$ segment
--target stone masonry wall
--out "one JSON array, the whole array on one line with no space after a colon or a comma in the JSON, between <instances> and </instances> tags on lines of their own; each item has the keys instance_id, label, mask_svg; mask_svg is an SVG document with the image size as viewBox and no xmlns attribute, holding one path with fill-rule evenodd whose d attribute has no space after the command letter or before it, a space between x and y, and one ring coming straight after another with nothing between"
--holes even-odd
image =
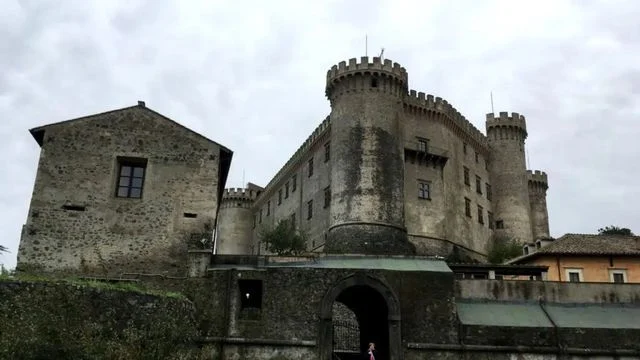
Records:
<instances>
[{"instance_id":1,"label":"stone masonry wall","mask_svg":"<svg viewBox=\"0 0 640 360\"><path fill-rule=\"evenodd\" d=\"M46 270L77 270L106 273L136 271L169 273L178 272L186 265L187 234L203 232L205 223L214 224L217 209L220 154L221 150L219 146L142 106L136 106L93 116L84 119L50 125L45 128L38 169L27 221L24 227L18 255L18 268L31 264L41 266ZM147 160L142 198L116 198L120 160L131 158Z\"/></svg>"}]
</instances>

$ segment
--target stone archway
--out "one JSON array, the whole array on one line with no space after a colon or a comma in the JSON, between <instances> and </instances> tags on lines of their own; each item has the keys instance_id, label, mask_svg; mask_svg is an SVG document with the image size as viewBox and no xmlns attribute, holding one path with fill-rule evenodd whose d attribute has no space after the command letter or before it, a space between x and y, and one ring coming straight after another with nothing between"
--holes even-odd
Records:
<instances>
[{"instance_id":1,"label":"stone archway","mask_svg":"<svg viewBox=\"0 0 640 360\"><path fill-rule=\"evenodd\" d=\"M333 352L333 331L332 312L334 302L339 301L346 305L356 313L361 329L361 344L365 346L368 341L373 341L379 344L382 360L403 360L403 355L401 343L400 310L398 298L384 281L376 277L363 273L356 273L342 279L325 294L320 305L320 321L318 342L320 360L332 360Z\"/></svg>"}]
</instances>

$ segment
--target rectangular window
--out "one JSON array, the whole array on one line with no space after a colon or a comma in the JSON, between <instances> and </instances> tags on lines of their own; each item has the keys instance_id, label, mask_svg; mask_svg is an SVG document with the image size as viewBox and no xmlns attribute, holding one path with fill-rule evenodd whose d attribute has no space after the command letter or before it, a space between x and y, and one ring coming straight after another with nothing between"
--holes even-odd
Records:
<instances>
[{"instance_id":1,"label":"rectangular window","mask_svg":"<svg viewBox=\"0 0 640 360\"><path fill-rule=\"evenodd\" d=\"M285 198L286 200L289 196L289 183L288 181L285 185Z\"/></svg>"},{"instance_id":2,"label":"rectangular window","mask_svg":"<svg viewBox=\"0 0 640 360\"><path fill-rule=\"evenodd\" d=\"M292 188L291 191L292 193L296 191L297 187L297 175L293 175L292 178L292 186L291 184Z\"/></svg>"},{"instance_id":3,"label":"rectangular window","mask_svg":"<svg viewBox=\"0 0 640 360\"><path fill-rule=\"evenodd\" d=\"M417 143L418 149L416 149L420 152L428 153L428 139L418 138Z\"/></svg>"},{"instance_id":4,"label":"rectangular window","mask_svg":"<svg viewBox=\"0 0 640 360\"><path fill-rule=\"evenodd\" d=\"M492 191L491 184L490 186L487 182L485 185L486 191L487 200L491 201L492 199Z\"/></svg>"},{"instance_id":5,"label":"rectangular window","mask_svg":"<svg viewBox=\"0 0 640 360\"><path fill-rule=\"evenodd\" d=\"M482 194L482 181L480 177L478 176L476 176L476 191L478 194Z\"/></svg>"},{"instance_id":6,"label":"rectangular window","mask_svg":"<svg viewBox=\"0 0 640 360\"><path fill-rule=\"evenodd\" d=\"M465 214L467 217L471 217L471 209L470 211L471 200L467 198L465 198Z\"/></svg>"},{"instance_id":7,"label":"rectangular window","mask_svg":"<svg viewBox=\"0 0 640 360\"><path fill-rule=\"evenodd\" d=\"M281 205L282 204L282 200L283 190L281 189L279 189L278 194L278 205Z\"/></svg>"},{"instance_id":8,"label":"rectangular window","mask_svg":"<svg viewBox=\"0 0 640 360\"><path fill-rule=\"evenodd\" d=\"M270 214L271 207L270 204L271 206L271 201L268 201L267 204L267 211L266 215L269 216Z\"/></svg>"},{"instance_id":9,"label":"rectangular window","mask_svg":"<svg viewBox=\"0 0 640 360\"><path fill-rule=\"evenodd\" d=\"M143 186L145 177L147 161L146 159L119 159L118 185L116 192L116 196L122 198L142 198Z\"/></svg>"},{"instance_id":10,"label":"rectangular window","mask_svg":"<svg viewBox=\"0 0 640 360\"><path fill-rule=\"evenodd\" d=\"M463 153L466 154L467 154L467 144L465 143L463 143Z\"/></svg>"},{"instance_id":11,"label":"rectangular window","mask_svg":"<svg viewBox=\"0 0 640 360\"><path fill-rule=\"evenodd\" d=\"M490 229L494 229L494 220L492 212L487 212L488 218L488 225Z\"/></svg>"},{"instance_id":12,"label":"rectangular window","mask_svg":"<svg viewBox=\"0 0 640 360\"><path fill-rule=\"evenodd\" d=\"M328 162L330 159L330 142L328 142L324 145L325 151L325 160L323 161Z\"/></svg>"},{"instance_id":13,"label":"rectangular window","mask_svg":"<svg viewBox=\"0 0 640 360\"><path fill-rule=\"evenodd\" d=\"M567 268L569 269L565 269L566 275L566 279L570 282L583 282L582 269L573 269Z\"/></svg>"},{"instance_id":14,"label":"rectangular window","mask_svg":"<svg viewBox=\"0 0 640 360\"><path fill-rule=\"evenodd\" d=\"M610 276L611 282L616 283L626 283L626 270L623 270L618 269L614 270L610 270Z\"/></svg>"},{"instance_id":15,"label":"rectangular window","mask_svg":"<svg viewBox=\"0 0 640 360\"><path fill-rule=\"evenodd\" d=\"M311 201L308 201L307 206L308 213L307 220L311 219L313 215L313 200L309 200Z\"/></svg>"},{"instance_id":16,"label":"rectangular window","mask_svg":"<svg viewBox=\"0 0 640 360\"><path fill-rule=\"evenodd\" d=\"M426 181L419 181L418 184L418 198L430 200L431 199L430 194L430 182Z\"/></svg>"},{"instance_id":17,"label":"rectangular window","mask_svg":"<svg viewBox=\"0 0 640 360\"><path fill-rule=\"evenodd\" d=\"M479 153L477 152L475 152L475 162L478 163L479 163Z\"/></svg>"},{"instance_id":18,"label":"rectangular window","mask_svg":"<svg viewBox=\"0 0 640 360\"><path fill-rule=\"evenodd\" d=\"M308 161L308 177L314 176L313 175L314 168L313 159L314 161L313 157Z\"/></svg>"},{"instance_id":19,"label":"rectangular window","mask_svg":"<svg viewBox=\"0 0 640 360\"><path fill-rule=\"evenodd\" d=\"M484 224L484 220L483 207L479 205L478 205L477 209L478 221L479 224Z\"/></svg>"},{"instance_id":20,"label":"rectangular window","mask_svg":"<svg viewBox=\"0 0 640 360\"><path fill-rule=\"evenodd\" d=\"M504 224L503 220L497 220L496 223L496 229L504 229Z\"/></svg>"},{"instance_id":21,"label":"rectangular window","mask_svg":"<svg viewBox=\"0 0 640 360\"><path fill-rule=\"evenodd\" d=\"M464 184L470 186L470 180L469 169L467 167L463 167L464 175Z\"/></svg>"},{"instance_id":22,"label":"rectangular window","mask_svg":"<svg viewBox=\"0 0 640 360\"><path fill-rule=\"evenodd\" d=\"M331 194L330 187L326 187L324 190L324 208L326 208L330 206L331 198Z\"/></svg>"}]
</instances>

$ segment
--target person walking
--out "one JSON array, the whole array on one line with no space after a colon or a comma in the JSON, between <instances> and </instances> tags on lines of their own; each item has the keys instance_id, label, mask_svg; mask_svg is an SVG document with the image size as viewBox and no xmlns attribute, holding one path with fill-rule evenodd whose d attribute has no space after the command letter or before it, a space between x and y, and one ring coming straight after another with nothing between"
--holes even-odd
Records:
<instances>
[{"instance_id":1,"label":"person walking","mask_svg":"<svg viewBox=\"0 0 640 360\"><path fill-rule=\"evenodd\" d=\"M375 344L373 343L369 343L369 347L367 352L367 356L366 359L369 360L376 360L377 356L377 352L375 348Z\"/></svg>"}]
</instances>

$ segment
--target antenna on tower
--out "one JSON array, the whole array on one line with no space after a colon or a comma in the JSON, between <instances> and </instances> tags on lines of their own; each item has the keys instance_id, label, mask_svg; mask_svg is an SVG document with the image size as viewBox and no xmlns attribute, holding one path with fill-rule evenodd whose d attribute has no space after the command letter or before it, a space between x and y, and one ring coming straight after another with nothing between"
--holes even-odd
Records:
<instances>
[{"instance_id":1,"label":"antenna on tower","mask_svg":"<svg viewBox=\"0 0 640 360\"><path fill-rule=\"evenodd\" d=\"M369 35L365 34L365 56L368 56L368 36Z\"/></svg>"},{"instance_id":2,"label":"antenna on tower","mask_svg":"<svg viewBox=\"0 0 640 360\"><path fill-rule=\"evenodd\" d=\"M527 168L530 169L531 169L530 162L530 160L528 148L526 148L526 154L527 164ZM526 145L524 146L526 147Z\"/></svg>"},{"instance_id":3,"label":"antenna on tower","mask_svg":"<svg viewBox=\"0 0 640 360\"><path fill-rule=\"evenodd\" d=\"M492 114L495 114L494 110L494 106L493 99L492 91L490 92L491 100L491 106Z\"/></svg>"},{"instance_id":4,"label":"antenna on tower","mask_svg":"<svg viewBox=\"0 0 640 360\"><path fill-rule=\"evenodd\" d=\"M379 57L381 62L383 62L384 47L380 49L382 50L381 51Z\"/></svg>"},{"instance_id":5,"label":"antenna on tower","mask_svg":"<svg viewBox=\"0 0 640 360\"><path fill-rule=\"evenodd\" d=\"M242 185L241 188L244 188L245 186L245 169L243 169Z\"/></svg>"}]
</instances>

